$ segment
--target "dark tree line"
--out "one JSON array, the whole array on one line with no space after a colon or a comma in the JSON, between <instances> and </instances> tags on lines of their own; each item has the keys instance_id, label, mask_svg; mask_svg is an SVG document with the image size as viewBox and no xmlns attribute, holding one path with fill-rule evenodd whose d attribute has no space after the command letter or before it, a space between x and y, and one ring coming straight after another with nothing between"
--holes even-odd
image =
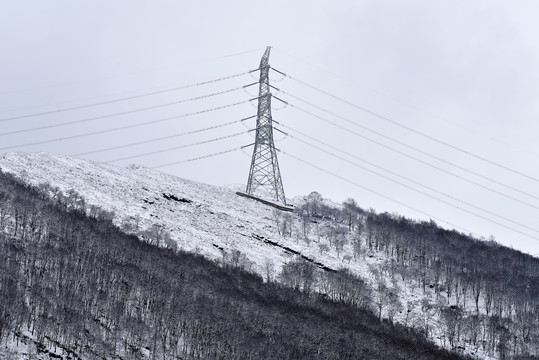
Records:
<instances>
[{"instance_id":1,"label":"dark tree line","mask_svg":"<svg viewBox=\"0 0 539 360\"><path fill-rule=\"evenodd\" d=\"M418 285L424 293L432 292L439 301L446 304L438 309L444 323L446 339L452 347L459 343L469 343L492 353L496 352L503 359L513 357L539 356L539 259L498 244L492 240L480 240L459 232L442 229L434 222L414 221L395 214L384 213L378 214L372 210L366 211L360 208L352 198L345 201L340 208L325 205L320 194L312 193L305 199L305 203L295 209L304 229L315 226L317 230L317 236L322 238L339 253L339 242L349 243L356 259L378 252L384 252L389 261L375 271ZM464 309L474 309L466 315Z\"/></svg>"},{"instance_id":2,"label":"dark tree line","mask_svg":"<svg viewBox=\"0 0 539 360\"><path fill-rule=\"evenodd\" d=\"M333 301L310 293L308 281L299 285L301 291L272 282L264 282L260 277L229 266L221 266L202 257L155 246L123 233L111 221L111 215L96 208L87 216L83 202L75 193L67 194L55 193L55 199L0 172L0 343L25 331L31 332L38 343L47 346L56 346L84 358L112 358L135 359L146 353L153 359L455 359L462 357L442 350L425 340L424 336L396 325L380 321L370 312L359 309L354 302L363 301L354 284L355 280L346 273L331 274L327 284L341 284L330 286Z\"/></svg>"}]
</instances>

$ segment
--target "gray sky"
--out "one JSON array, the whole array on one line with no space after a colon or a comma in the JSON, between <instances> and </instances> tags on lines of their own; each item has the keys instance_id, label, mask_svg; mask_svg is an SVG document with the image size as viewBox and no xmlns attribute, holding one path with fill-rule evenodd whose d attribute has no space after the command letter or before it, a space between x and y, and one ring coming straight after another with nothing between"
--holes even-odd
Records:
<instances>
[{"instance_id":1,"label":"gray sky","mask_svg":"<svg viewBox=\"0 0 539 360\"><path fill-rule=\"evenodd\" d=\"M539 4L535 1L430 1L348 1L337 4L324 1L223 2L217 1L6 1L0 14L0 119L111 100L203 81L256 69L266 45L273 46L270 65L292 76L410 128L539 180L539 145L537 141L539 106ZM487 237L492 234L501 243L534 254L539 254L539 182L470 156L325 95L272 72L271 83L287 92L276 95L299 107L422 161L418 162L302 112L274 101L274 120L414 181L416 185L388 173L383 174L481 216L476 216L413 191L276 133L276 147L387 197L386 198L322 172L283 154L279 158L285 191L289 198L315 190L337 202L353 196L362 207L403 214L416 219L438 218L443 227L459 226L464 231ZM24 147L18 145L114 128L189 113L246 100L257 93L254 87L204 99L102 119L40 130L0 135L0 147L10 151L45 151L72 155L217 125L256 114L256 109L249 104L124 130ZM227 90L257 81L247 74L227 81L71 111L0 122L0 134L112 114ZM244 184L247 178L252 147L245 152L238 151L207 159L166 167L161 170L186 178L217 185ZM203 133L83 156L92 160L106 161L235 134L255 125L253 119L244 126L239 123ZM193 158L252 143L252 136L246 134L211 143L115 163L125 165L134 162L152 166ZM295 96L388 137L381 137L288 96ZM531 235L527 236L483 219L488 219ZM353 163L362 164L357 158L349 158ZM441 158L443 163L425 154Z\"/></svg>"}]
</instances>

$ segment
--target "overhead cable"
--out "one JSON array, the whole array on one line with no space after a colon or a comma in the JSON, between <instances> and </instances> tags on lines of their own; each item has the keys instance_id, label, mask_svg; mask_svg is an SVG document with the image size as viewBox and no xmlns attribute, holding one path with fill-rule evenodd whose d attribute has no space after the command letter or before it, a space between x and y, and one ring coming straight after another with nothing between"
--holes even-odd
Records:
<instances>
[{"instance_id":1,"label":"overhead cable","mask_svg":"<svg viewBox=\"0 0 539 360\"><path fill-rule=\"evenodd\" d=\"M164 149L144 153L125 157L114 159L105 162L110 163L147 156L180 149L196 146L209 143L218 141L234 137L247 133L247 131L243 131L237 133L220 137L189 144L182 145Z\"/></svg>"},{"instance_id":2,"label":"overhead cable","mask_svg":"<svg viewBox=\"0 0 539 360\"><path fill-rule=\"evenodd\" d=\"M332 125L364 139L368 141L390 150L399 154L403 156L407 157L443 172L449 174L469 183L470 183L499 195L528 206L539 210L539 207L537 206L504 193L496 190L484 185L456 174L437 166L413 156L387 145L352 130L304 109L293 104L290 104L291 107L303 112L309 115L317 118Z\"/></svg>"},{"instance_id":3,"label":"overhead cable","mask_svg":"<svg viewBox=\"0 0 539 360\"><path fill-rule=\"evenodd\" d=\"M154 168L159 168L180 164L195 161L208 158L213 157L232 152L236 151L241 150L241 147L238 147L219 152L213 153L206 155L188 159L180 161L172 162L152 167Z\"/></svg>"},{"instance_id":4,"label":"overhead cable","mask_svg":"<svg viewBox=\"0 0 539 360\"><path fill-rule=\"evenodd\" d=\"M2 151L30 146L56 142L68 140L90 136L100 134L123 130L125 129L138 127L165 121L197 115L231 107L246 103L250 100L246 100L242 101L194 112L159 119L150 121L133 124L114 128L87 133L76 135L68 136L52 139L16 145L9 146L1 148L0 147L0 151Z\"/></svg>"},{"instance_id":5,"label":"overhead cable","mask_svg":"<svg viewBox=\"0 0 539 360\"><path fill-rule=\"evenodd\" d=\"M497 142L506 146L539 158L539 155L528 150L481 132L475 129L463 125L457 122L449 120L433 113L409 102L403 100L389 95L381 91L365 85L339 74L309 62L289 53L286 52L278 48L274 48L274 49L295 60L305 63L318 70L345 81L357 86L359 86L369 91L380 95L390 100L401 104L423 113L434 119L442 121L451 124L469 132L472 132L492 141ZM280 72L273 68L271 69L283 74Z\"/></svg>"},{"instance_id":6,"label":"overhead cable","mask_svg":"<svg viewBox=\"0 0 539 360\"><path fill-rule=\"evenodd\" d=\"M150 143L182 136L194 134L211 130L223 127L242 122L243 123L247 118L244 119L236 120L213 126L195 130L171 135L132 143L120 145L112 147L89 151L71 155L74 156L83 156L103 152L134 146L139 145Z\"/></svg>"},{"instance_id":7,"label":"overhead cable","mask_svg":"<svg viewBox=\"0 0 539 360\"><path fill-rule=\"evenodd\" d=\"M293 135L287 134L292 138L304 144L350 164L388 180L399 185L428 197L472 215L526 236L539 241L539 237L531 235L514 228L498 222L489 218L466 209L420 190L373 170L358 164L343 157L329 151L325 150L320 147L303 140ZM353 157L370 165L390 173L393 175L404 179L426 188L431 191L438 193L449 198L460 202L476 209L517 225L539 233L539 230L497 214L445 193L443 193L433 188L413 180L364 160L352 154L341 150L326 143L322 142L325 146L330 147L347 155ZM312 139L317 141L319 141L296 130L293 130L300 133L304 136Z\"/></svg>"},{"instance_id":8,"label":"overhead cable","mask_svg":"<svg viewBox=\"0 0 539 360\"><path fill-rule=\"evenodd\" d=\"M534 181L539 183L539 179L535 177L501 164L451 144L445 141L400 123L387 117L344 99L308 83L290 76L288 75L289 78L305 86L317 91L334 99L342 102L355 108L402 128L433 141L477 159L488 163L492 165Z\"/></svg>"},{"instance_id":9,"label":"overhead cable","mask_svg":"<svg viewBox=\"0 0 539 360\"><path fill-rule=\"evenodd\" d=\"M405 203L390 197L344 177L312 163L302 159L287 152L279 150L279 152L300 162L310 166L316 169L339 179L360 188L405 207L412 210L424 215L432 219L449 225L456 229L459 229L467 233L473 233L466 229L446 221L440 218Z\"/></svg>"},{"instance_id":10,"label":"overhead cable","mask_svg":"<svg viewBox=\"0 0 539 360\"><path fill-rule=\"evenodd\" d=\"M195 97L188 98L166 103L120 112L98 116L79 120L65 122L47 125L31 128L0 133L0 136L10 135L35 131L40 130L53 128L75 124L93 121L118 116L130 114L142 111L152 110L153 109L170 106L192 101L198 100L232 92L240 89L243 87L238 87L230 89L213 93Z\"/></svg>"},{"instance_id":11,"label":"overhead cable","mask_svg":"<svg viewBox=\"0 0 539 360\"><path fill-rule=\"evenodd\" d=\"M114 99L100 102L65 108L54 110L30 114L23 115L0 119L0 122L8 121L39 116L59 113L69 111L87 108L119 102L124 101L170 92L208 84L242 76L247 74L247 72L240 73L206 81L199 82L167 89L132 96Z\"/></svg>"},{"instance_id":12,"label":"overhead cable","mask_svg":"<svg viewBox=\"0 0 539 360\"><path fill-rule=\"evenodd\" d=\"M533 198L539 201L539 196L534 195L501 182L486 176L474 171L448 161L443 158L434 155L430 153L408 144L363 125L319 106L313 103L281 90L282 92L290 97L302 102L323 112L338 118L352 125L374 134L383 138L420 153L426 156L444 163L453 167L471 174L511 190ZM291 103L290 106L294 106ZM299 109L296 105L295 107Z\"/></svg>"}]
</instances>

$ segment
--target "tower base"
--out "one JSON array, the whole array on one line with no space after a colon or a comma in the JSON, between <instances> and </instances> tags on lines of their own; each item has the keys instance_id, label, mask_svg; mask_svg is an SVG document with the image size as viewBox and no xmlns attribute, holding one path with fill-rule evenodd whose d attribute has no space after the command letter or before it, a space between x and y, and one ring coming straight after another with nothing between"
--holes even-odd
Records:
<instances>
[{"instance_id":1,"label":"tower base","mask_svg":"<svg viewBox=\"0 0 539 360\"><path fill-rule=\"evenodd\" d=\"M279 210L291 212L294 210L294 206L276 204L270 201L251 195L241 192L236 192L237 195L251 199L260 202L264 204L275 208Z\"/></svg>"}]
</instances>

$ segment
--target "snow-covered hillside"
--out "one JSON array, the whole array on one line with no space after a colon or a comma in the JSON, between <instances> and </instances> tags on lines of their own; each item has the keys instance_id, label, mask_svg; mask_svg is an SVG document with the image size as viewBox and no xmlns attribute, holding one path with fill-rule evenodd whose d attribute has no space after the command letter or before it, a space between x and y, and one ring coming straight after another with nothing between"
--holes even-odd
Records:
<instances>
[{"instance_id":1,"label":"snow-covered hillside","mask_svg":"<svg viewBox=\"0 0 539 360\"><path fill-rule=\"evenodd\" d=\"M352 245L347 243L338 252L330 246L322 249L314 236L312 242L302 240L299 235L300 219L293 214L288 220L291 236L280 236L283 213L261 203L236 195L237 189L230 187L219 187L198 183L135 165L126 168L46 153L10 153L3 156L0 162L1 169L35 185L46 183L59 188L66 194L72 188L86 200L87 209L93 205L114 213L117 224L138 233L164 230L181 249L202 254L214 260L229 261L235 256L237 261L243 261L242 266L263 276L277 277L282 265L296 257L308 258L319 266L333 269L346 268L367 281L375 290L381 275L372 269L385 263L386 259L382 253L372 253L354 260ZM424 304L436 301L432 293L425 295L419 287L398 278L386 277L385 282L397 291L401 307L384 308L383 317L391 316L397 321L420 328L426 326L432 330L428 333L437 344L449 346L443 338L439 316L434 308ZM486 357L477 349L467 347L465 352ZM295 199L296 204L301 203L302 199Z\"/></svg>"},{"instance_id":2,"label":"snow-covered hillside","mask_svg":"<svg viewBox=\"0 0 539 360\"><path fill-rule=\"evenodd\" d=\"M251 270L264 275L267 261L273 262L276 270L291 258L291 254L260 239L270 239L318 260L328 267L337 268L341 262L338 258L326 255L320 257L317 249L277 236L276 222L277 210L255 201L236 195L237 189L230 187L216 187L180 178L144 167L133 165L127 168L45 153L10 153L5 155L0 162L1 171L11 173L33 185L47 183L59 188L65 193L72 188L85 199L87 206L96 205L105 210L114 212L116 225L129 223L139 231L157 226L168 232L179 248L202 254L212 259L222 259L224 253L229 254L238 250L250 260Z\"/></svg>"}]
</instances>

